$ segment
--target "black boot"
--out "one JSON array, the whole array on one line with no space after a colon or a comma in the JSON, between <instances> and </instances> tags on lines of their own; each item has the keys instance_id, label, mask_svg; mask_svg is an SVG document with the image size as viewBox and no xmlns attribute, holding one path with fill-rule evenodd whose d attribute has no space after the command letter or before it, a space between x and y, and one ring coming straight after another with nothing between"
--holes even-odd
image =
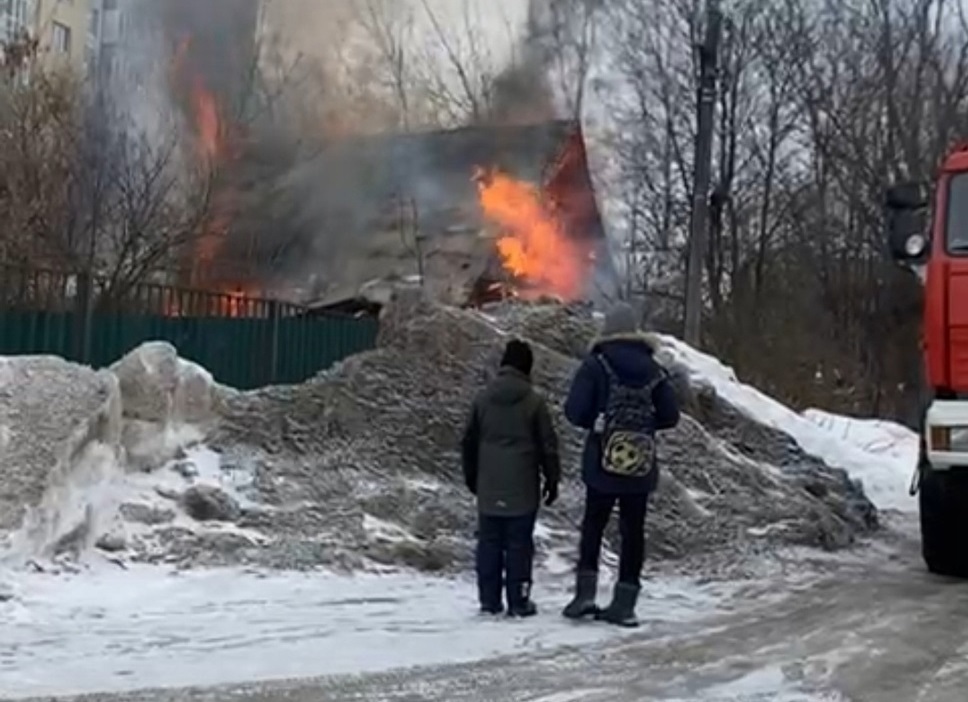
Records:
<instances>
[{"instance_id":1,"label":"black boot","mask_svg":"<svg viewBox=\"0 0 968 702\"><path fill-rule=\"evenodd\" d=\"M512 617L523 618L531 617L537 614L537 607L530 597L531 591L531 582L521 582L509 586L508 591L508 615Z\"/></svg>"},{"instance_id":2,"label":"black boot","mask_svg":"<svg viewBox=\"0 0 968 702\"><path fill-rule=\"evenodd\" d=\"M597 572L590 571L588 572L579 572L576 578L575 595L562 612L563 616L569 619L579 619L597 614L599 610L596 604L598 577Z\"/></svg>"},{"instance_id":3,"label":"black boot","mask_svg":"<svg viewBox=\"0 0 968 702\"><path fill-rule=\"evenodd\" d=\"M524 618L536 616L538 612L536 604L532 600L528 599L517 603L508 609L508 615L517 618Z\"/></svg>"},{"instance_id":4,"label":"black boot","mask_svg":"<svg viewBox=\"0 0 968 702\"><path fill-rule=\"evenodd\" d=\"M596 619L620 626L631 628L640 626L635 613L635 609L640 589L637 585L619 582L615 587L612 601L608 607L597 614Z\"/></svg>"}]
</instances>

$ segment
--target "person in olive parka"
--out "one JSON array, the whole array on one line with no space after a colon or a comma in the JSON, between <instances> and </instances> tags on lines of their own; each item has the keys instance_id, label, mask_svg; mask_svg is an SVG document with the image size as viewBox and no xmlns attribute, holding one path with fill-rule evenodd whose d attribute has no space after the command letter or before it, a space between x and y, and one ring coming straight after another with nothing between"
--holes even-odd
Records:
<instances>
[{"instance_id":1,"label":"person in olive parka","mask_svg":"<svg viewBox=\"0 0 968 702\"><path fill-rule=\"evenodd\" d=\"M560 474L558 439L547 405L531 385L533 354L529 344L513 339L506 346L497 377L474 399L462 441L463 472L468 489L477 497L479 520L476 562L481 612L488 614L498 614L504 611L502 600L502 580L505 584L509 616L531 617L538 611L531 598L534 527L541 500L549 506L557 499Z\"/></svg>"}]
</instances>

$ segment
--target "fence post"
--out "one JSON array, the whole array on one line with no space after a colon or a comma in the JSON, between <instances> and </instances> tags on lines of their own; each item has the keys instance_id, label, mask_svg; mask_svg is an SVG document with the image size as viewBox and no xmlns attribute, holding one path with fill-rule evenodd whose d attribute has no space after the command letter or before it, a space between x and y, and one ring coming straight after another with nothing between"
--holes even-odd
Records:
<instances>
[{"instance_id":1,"label":"fence post","mask_svg":"<svg viewBox=\"0 0 968 702\"><path fill-rule=\"evenodd\" d=\"M271 323L271 332L269 370L269 376L268 380L269 384L275 384L278 377L280 334L281 332L281 307L279 301L273 300L269 302L269 312Z\"/></svg>"},{"instance_id":2,"label":"fence post","mask_svg":"<svg viewBox=\"0 0 968 702\"><path fill-rule=\"evenodd\" d=\"M89 272L81 272L76 274L76 293L73 320L74 341L72 351L75 357L73 361L84 364L89 364L91 360L91 345L93 301L93 279Z\"/></svg>"}]
</instances>

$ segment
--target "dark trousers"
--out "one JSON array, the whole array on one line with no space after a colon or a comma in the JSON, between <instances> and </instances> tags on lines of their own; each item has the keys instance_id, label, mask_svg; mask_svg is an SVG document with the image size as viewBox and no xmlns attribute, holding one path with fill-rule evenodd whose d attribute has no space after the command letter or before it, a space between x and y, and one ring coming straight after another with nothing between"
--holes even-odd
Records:
<instances>
[{"instance_id":1,"label":"dark trousers","mask_svg":"<svg viewBox=\"0 0 968 702\"><path fill-rule=\"evenodd\" d=\"M476 563L480 603L482 608L499 609L502 602L502 583L506 586L508 607L512 608L528 600L530 596L534 550L533 536L537 513L532 513L524 516L507 517L479 514L479 521Z\"/></svg>"},{"instance_id":2,"label":"dark trousers","mask_svg":"<svg viewBox=\"0 0 968 702\"><path fill-rule=\"evenodd\" d=\"M620 548L619 582L639 586L645 555L645 523L649 494L607 494L588 488L582 525L578 568L580 572L597 572L604 533L616 502L619 506Z\"/></svg>"}]
</instances>

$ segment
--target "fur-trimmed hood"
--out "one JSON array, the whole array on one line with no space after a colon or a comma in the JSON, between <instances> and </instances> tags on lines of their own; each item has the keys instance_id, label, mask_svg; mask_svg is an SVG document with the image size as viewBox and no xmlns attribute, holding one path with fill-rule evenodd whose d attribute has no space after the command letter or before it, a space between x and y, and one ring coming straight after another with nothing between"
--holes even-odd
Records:
<instances>
[{"instance_id":1,"label":"fur-trimmed hood","mask_svg":"<svg viewBox=\"0 0 968 702\"><path fill-rule=\"evenodd\" d=\"M662 344L658 335L642 332L623 332L599 337L592 343L589 353L591 357L602 356L608 360L610 366L623 379L634 386L648 382L661 367L655 356Z\"/></svg>"},{"instance_id":2,"label":"fur-trimmed hood","mask_svg":"<svg viewBox=\"0 0 968 702\"><path fill-rule=\"evenodd\" d=\"M596 337L591 343L588 351L593 353L603 345L610 342L623 342L638 343L647 347L653 354L661 348L661 342L659 336L653 333L641 332L632 332L601 336Z\"/></svg>"}]
</instances>

